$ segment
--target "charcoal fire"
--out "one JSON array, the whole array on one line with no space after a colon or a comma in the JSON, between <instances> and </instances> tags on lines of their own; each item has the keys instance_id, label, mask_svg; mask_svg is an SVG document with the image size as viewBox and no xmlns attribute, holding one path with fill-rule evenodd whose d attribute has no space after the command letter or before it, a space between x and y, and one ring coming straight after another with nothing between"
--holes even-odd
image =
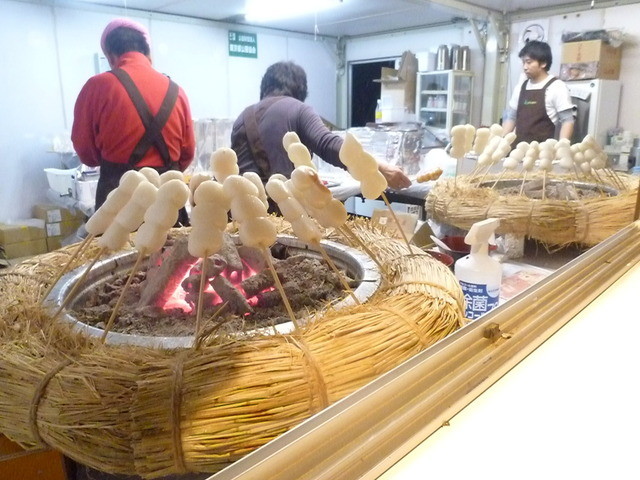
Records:
<instances>
[{"instance_id":1,"label":"charcoal fire","mask_svg":"<svg viewBox=\"0 0 640 480\"><path fill-rule=\"evenodd\" d=\"M135 276L125 303L114 322L113 333L129 336L158 336L174 338L192 335L195 322L195 314L203 265L202 261L188 254L186 237L176 237L160 254L151 256L146 267ZM203 318L212 318L224 303L226 307L215 322L228 323L230 329L250 329L289 321L280 294L274 287L274 280L260 253L244 246L236 247L230 236L225 247L216 254L204 260L205 280L203 291ZM303 317L329 303L333 304L345 295L339 278L318 255L310 251L296 239L280 239L295 242L293 248L278 242L272 249L275 270L294 309ZM72 304L74 320L90 327L104 328L104 323L110 312L109 306L120 293L121 278L125 278L128 272L121 266L119 273L112 269L86 288ZM342 257L348 276L357 277L359 281L351 280L349 285L360 288L363 279L367 283L369 271L362 268L360 259L354 261L354 253L343 253L344 246L333 247L334 259ZM373 284L364 284L363 289L370 291Z\"/></svg>"}]
</instances>

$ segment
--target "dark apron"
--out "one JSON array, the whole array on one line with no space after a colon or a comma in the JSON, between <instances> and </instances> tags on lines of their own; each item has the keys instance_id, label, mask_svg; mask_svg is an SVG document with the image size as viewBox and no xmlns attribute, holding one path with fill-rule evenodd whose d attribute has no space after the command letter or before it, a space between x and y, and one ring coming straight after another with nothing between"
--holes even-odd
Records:
<instances>
[{"instance_id":1,"label":"dark apron","mask_svg":"<svg viewBox=\"0 0 640 480\"><path fill-rule=\"evenodd\" d=\"M249 149L254 162L258 169L258 174L265 185L271 174L270 164L259 131L259 121L265 111L283 97L269 97L260 102L260 109L256 108L258 104L247 107L243 114L246 142L240 142L236 149L239 157L243 156L245 150ZM276 203L270 198L267 199L269 204L268 213L275 213L279 215L280 211Z\"/></svg>"},{"instance_id":2,"label":"dark apron","mask_svg":"<svg viewBox=\"0 0 640 480\"><path fill-rule=\"evenodd\" d=\"M245 150L249 150L254 162L257 167L263 183L267 182L271 174L271 170L267 152L265 151L261 137L259 133L259 123L265 111L283 97L268 97L258 104L247 107L243 113L243 120L245 132L246 142L242 142L236 147L238 151L238 156L242 156Z\"/></svg>"},{"instance_id":3,"label":"dark apron","mask_svg":"<svg viewBox=\"0 0 640 480\"><path fill-rule=\"evenodd\" d=\"M162 134L162 130L168 119L176 103L179 87L169 78L169 88L155 118L151 113L139 90L134 83L129 75L122 69L115 69L110 72L115 75L124 87L133 103L145 128L145 133L135 147L126 165L100 160L100 175L97 186L95 207L96 211L104 202L108 194L118 186L121 177L127 170L138 169L138 165L144 156L151 147L156 147L163 161L163 167L152 167L161 173L171 170L178 170L178 163L171 160L166 142Z\"/></svg>"},{"instance_id":4,"label":"dark apron","mask_svg":"<svg viewBox=\"0 0 640 480\"><path fill-rule=\"evenodd\" d=\"M524 141L529 143L535 141L541 142L549 138L554 138L556 128L546 112L545 101L546 90L558 77L554 77L542 89L528 90L526 88L529 80L525 80L522 86L517 109L515 131L517 135L514 145Z\"/></svg>"}]
</instances>

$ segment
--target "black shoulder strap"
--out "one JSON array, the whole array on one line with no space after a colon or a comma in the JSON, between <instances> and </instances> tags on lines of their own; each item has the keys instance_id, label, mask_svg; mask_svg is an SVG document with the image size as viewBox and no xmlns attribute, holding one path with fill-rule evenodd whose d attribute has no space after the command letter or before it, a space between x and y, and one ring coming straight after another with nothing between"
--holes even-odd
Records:
<instances>
[{"instance_id":1,"label":"black shoulder strap","mask_svg":"<svg viewBox=\"0 0 640 480\"><path fill-rule=\"evenodd\" d=\"M558 80L558 77L554 77L549 81L547 83L544 87L545 92L546 90L551 84L557 80Z\"/></svg>"},{"instance_id":2,"label":"black shoulder strap","mask_svg":"<svg viewBox=\"0 0 640 480\"><path fill-rule=\"evenodd\" d=\"M129 75L123 69L113 69L111 71L118 79L124 87L133 103L138 113L145 128L145 132L143 136L135 147L129 159L129 164L135 166L140 162L149 149L153 146L157 149L164 163L164 167L170 167L172 163L166 143L162 134L162 130L168 119L176 103L179 89L176 83L169 79L169 86L160 108L155 118L151 113L148 106L137 87Z\"/></svg>"},{"instance_id":3,"label":"black shoulder strap","mask_svg":"<svg viewBox=\"0 0 640 480\"><path fill-rule=\"evenodd\" d=\"M246 108L243 117L247 140L255 162L261 172L262 179L268 179L270 175L270 165L268 160L268 156L264 148L259 132L258 124L257 105L253 105ZM282 98L280 97L272 97L260 103L265 110Z\"/></svg>"}]
</instances>

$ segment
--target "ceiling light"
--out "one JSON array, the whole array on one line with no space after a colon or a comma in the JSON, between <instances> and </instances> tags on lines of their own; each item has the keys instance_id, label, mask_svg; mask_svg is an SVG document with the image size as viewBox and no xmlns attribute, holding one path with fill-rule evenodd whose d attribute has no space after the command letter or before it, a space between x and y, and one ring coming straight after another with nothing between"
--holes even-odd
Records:
<instances>
[{"instance_id":1,"label":"ceiling light","mask_svg":"<svg viewBox=\"0 0 640 480\"><path fill-rule=\"evenodd\" d=\"M338 6L343 0L248 0L246 6L245 21L259 23L311 14Z\"/></svg>"}]
</instances>

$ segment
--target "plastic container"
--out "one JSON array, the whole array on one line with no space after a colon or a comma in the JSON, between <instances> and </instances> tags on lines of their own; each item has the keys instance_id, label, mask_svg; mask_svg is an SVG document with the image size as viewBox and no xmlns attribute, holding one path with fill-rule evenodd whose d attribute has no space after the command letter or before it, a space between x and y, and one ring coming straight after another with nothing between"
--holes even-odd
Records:
<instances>
[{"instance_id":1,"label":"plastic container","mask_svg":"<svg viewBox=\"0 0 640 480\"><path fill-rule=\"evenodd\" d=\"M465 242L471 246L470 254L458 260L455 264L454 271L462 289L466 302L465 315L470 320L477 319L499 305L500 289L502 278L502 265L496 260L489 256L489 242L495 241L494 233L500 220L491 218L486 220L473 224L465 238Z\"/></svg>"},{"instance_id":2,"label":"plastic container","mask_svg":"<svg viewBox=\"0 0 640 480\"><path fill-rule=\"evenodd\" d=\"M430 249L424 251L446 266L451 269L454 263L454 259L452 256L442 252Z\"/></svg>"},{"instance_id":3,"label":"plastic container","mask_svg":"<svg viewBox=\"0 0 640 480\"><path fill-rule=\"evenodd\" d=\"M61 196L68 196L75 199L76 193L76 177L78 172L76 168L68 169L46 168L43 170L46 174L47 180L50 188Z\"/></svg>"}]
</instances>

